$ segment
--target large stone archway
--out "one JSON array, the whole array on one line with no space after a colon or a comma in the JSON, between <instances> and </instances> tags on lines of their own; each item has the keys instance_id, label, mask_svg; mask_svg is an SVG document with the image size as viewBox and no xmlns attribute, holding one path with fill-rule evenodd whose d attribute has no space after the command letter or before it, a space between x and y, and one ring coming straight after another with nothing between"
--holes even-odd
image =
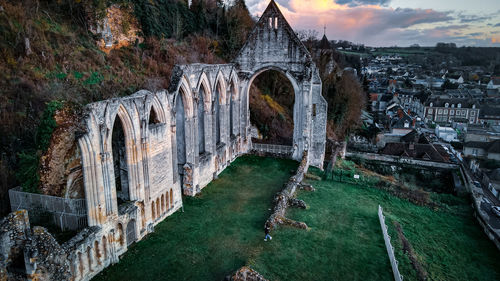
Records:
<instances>
[{"instance_id":1,"label":"large stone archway","mask_svg":"<svg viewBox=\"0 0 500 281\"><path fill-rule=\"evenodd\" d=\"M241 85L245 106L242 118L246 120L247 129L249 125L249 90L253 80L261 73L267 70L276 70L284 74L291 82L295 93L294 118L293 159L300 160L304 151L309 151L309 163L315 166L322 167L326 138L327 103L321 95L322 85L318 70L314 63L310 54L288 23L274 1L271 2L260 18L246 43L234 61ZM248 129L245 135L247 139Z\"/></svg>"},{"instance_id":2,"label":"large stone archway","mask_svg":"<svg viewBox=\"0 0 500 281\"><path fill-rule=\"evenodd\" d=\"M293 126L292 139L292 143L288 144L284 144L287 146L298 147L297 141L300 135L300 132L295 124L300 118L300 109L301 101L298 101L300 90L298 85L295 79L286 73L284 70L274 66L270 66L256 71L254 75L250 78L248 84L244 85L247 87L244 90L245 94L248 98L248 102L249 112L250 116L252 116L252 100L251 94L252 84L254 87L254 80L262 75L268 75L269 72L274 71L279 73L284 79L288 81L293 91L289 93L290 95L289 99L293 102L292 111L292 117L293 121L292 128ZM284 104L280 104L280 106L284 106ZM271 96L274 93L270 93ZM270 126L272 124L266 124ZM282 145L284 143L278 143ZM276 97L272 97L273 99Z\"/></svg>"}]
</instances>

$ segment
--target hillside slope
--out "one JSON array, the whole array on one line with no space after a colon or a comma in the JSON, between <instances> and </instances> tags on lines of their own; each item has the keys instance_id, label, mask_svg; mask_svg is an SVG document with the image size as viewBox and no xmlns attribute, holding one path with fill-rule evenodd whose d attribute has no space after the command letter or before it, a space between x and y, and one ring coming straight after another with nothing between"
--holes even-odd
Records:
<instances>
[{"instance_id":1,"label":"hillside slope","mask_svg":"<svg viewBox=\"0 0 500 281\"><path fill-rule=\"evenodd\" d=\"M58 111L52 105L61 103L76 110L91 102L131 94L140 89L155 90L167 88L174 64L195 63L224 63L241 45L253 22L243 1L237 1L233 7L206 6L204 1L196 1L189 9L185 1L152 0L147 2L136 0L103 0L87 1L65 0L30 0L14 1L0 0L0 93L0 215L8 212L7 190L19 184L28 190L38 191L40 158L48 147L52 131L56 126L52 115Z\"/></svg>"}]
</instances>

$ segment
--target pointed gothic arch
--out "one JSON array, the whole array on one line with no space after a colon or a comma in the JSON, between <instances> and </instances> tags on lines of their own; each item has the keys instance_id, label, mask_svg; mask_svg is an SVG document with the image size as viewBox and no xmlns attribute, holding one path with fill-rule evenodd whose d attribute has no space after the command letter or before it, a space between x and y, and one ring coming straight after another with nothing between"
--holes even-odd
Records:
<instances>
[{"instance_id":1,"label":"pointed gothic arch","mask_svg":"<svg viewBox=\"0 0 500 281\"><path fill-rule=\"evenodd\" d=\"M284 17L275 1L271 1L263 13L249 36L247 41L239 52L234 61L237 66L239 77L243 81L242 93L242 118L249 121L249 89L253 78L261 70L267 68L280 68L292 82L295 93L293 145L290 150L293 159L300 160L304 152L308 151L308 159L313 166L322 167L323 163L326 137L327 104L322 95L322 84L319 72L309 52ZM247 141L249 134L248 128L243 132L243 139ZM247 121L245 126L251 126ZM315 111L316 115L312 116Z\"/></svg>"},{"instance_id":2,"label":"pointed gothic arch","mask_svg":"<svg viewBox=\"0 0 500 281\"><path fill-rule=\"evenodd\" d=\"M254 121L258 123L259 115L253 113L250 101L252 99L252 95L250 95L251 87L253 85L256 78L262 75L273 75L266 73L274 72L274 75L277 75L277 80L282 82L286 85L280 87L290 88L291 91L288 98L293 104L284 107L283 103L280 103L284 112L280 112L278 116L280 118L275 118L266 122L264 127L268 127L275 126L272 128L286 128L291 124L290 130L283 130L277 138L273 131L269 130L270 140L263 139L261 140L252 140L264 143L282 145L292 146L296 145L296 138L299 134L299 128L296 123L301 120L297 120L299 109L300 97L301 93L298 84L297 79L287 71L277 66L273 66L269 65L257 70L249 79L246 96L248 97L250 118L252 122ZM275 103L275 98L272 93L265 93ZM291 120L288 118L287 109L291 109ZM290 131L290 136L285 134Z\"/></svg>"},{"instance_id":3,"label":"pointed gothic arch","mask_svg":"<svg viewBox=\"0 0 500 281\"><path fill-rule=\"evenodd\" d=\"M222 127L224 126L222 123L224 116L224 106L226 103L226 86L225 81L223 77L222 72L219 72L217 76L214 88L213 114L214 122L214 141L217 146L221 144L223 140L223 136Z\"/></svg>"},{"instance_id":4,"label":"pointed gothic arch","mask_svg":"<svg viewBox=\"0 0 500 281\"><path fill-rule=\"evenodd\" d=\"M101 200L102 193L100 189L100 182L103 182L101 161L97 161L96 154L100 152L100 147L93 145L92 139L95 139L100 143L101 141L100 134L98 134L99 130L94 114L90 113L87 122L87 126L94 135L93 138L91 134L87 134L78 139L78 147L79 147L82 159L82 168L85 190L85 194L87 213L87 222L89 226L93 226L102 223L103 215L99 209L92 207L100 204L104 204L111 211L112 206L110 201L109 205ZM107 197L103 196L105 201Z\"/></svg>"},{"instance_id":5,"label":"pointed gothic arch","mask_svg":"<svg viewBox=\"0 0 500 281\"><path fill-rule=\"evenodd\" d=\"M196 90L199 95L201 90L203 89L204 93L203 99L204 101L205 111L209 112L211 108L212 92L212 88L207 75L204 71L202 73L199 80L197 84Z\"/></svg>"},{"instance_id":6,"label":"pointed gothic arch","mask_svg":"<svg viewBox=\"0 0 500 281\"><path fill-rule=\"evenodd\" d=\"M109 109L107 118L110 120L111 127L106 130L107 140L104 144L104 151L108 154L110 159L107 163L110 184L105 184L106 206L111 202L113 212L118 212L118 197L125 201L135 201L141 198L143 182L141 181L142 177L142 155L140 147L141 139L139 113L133 102L128 102L129 110L121 103L108 105ZM116 130L116 125L124 132L121 136L118 131L113 139L113 134ZM119 150L113 150L113 141L117 141L122 143L115 143L115 147L120 147L121 151L121 156ZM118 134L118 138L123 137L123 139L116 139ZM118 178L121 181L117 182Z\"/></svg>"},{"instance_id":7,"label":"pointed gothic arch","mask_svg":"<svg viewBox=\"0 0 500 281\"><path fill-rule=\"evenodd\" d=\"M191 88L187 79L183 76L176 96L174 101L175 107L176 129L177 162L178 168L179 173L183 174L183 167L188 161L187 146L189 142L188 141L191 135L191 129L189 125L188 127L188 122L190 122L193 116L193 97L192 93Z\"/></svg>"},{"instance_id":8,"label":"pointed gothic arch","mask_svg":"<svg viewBox=\"0 0 500 281\"><path fill-rule=\"evenodd\" d=\"M148 123L151 124L163 123L167 123L167 120L165 111L162 105L157 96L154 96L151 100L148 118ZM150 115L154 112L154 116Z\"/></svg>"},{"instance_id":9,"label":"pointed gothic arch","mask_svg":"<svg viewBox=\"0 0 500 281\"><path fill-rule=\"evenodd\" d=\"M226 82L223 75L222 71L219 71L216 77L213 89L214 92L218 90L219 90L220 94L219 98L220 102L218 102L222 105L226 104L227 102L227 87Z\"/></svg>"},{"instance_id":10,"label":"pointed gothic arch","mask_svg":"<svg viewBox=\"0 0 500 281\"><path fill-rule=\"evenodd\" d=\"M232 72L230 77L229 88L229 135L231 138L235 136L239 135L239 98L238 79L235 73L236 72Z\"/></svg>"},{"instance_id":11,"label":"pointed gothic arch","mask_svg":"<svg viewBox=\"0 0 500 281\"><path fill-rule=\"evenodd\" d=\"M198 149L199 155L204 154L206 151L207 146L206 133L208 131L207 127L206 116L210 111L210 104L211 96L210 85L207 77L205 73L202 73L198 84L197 91L198 95L197 116L197 131Z\"/></svg>"}]
</instances>

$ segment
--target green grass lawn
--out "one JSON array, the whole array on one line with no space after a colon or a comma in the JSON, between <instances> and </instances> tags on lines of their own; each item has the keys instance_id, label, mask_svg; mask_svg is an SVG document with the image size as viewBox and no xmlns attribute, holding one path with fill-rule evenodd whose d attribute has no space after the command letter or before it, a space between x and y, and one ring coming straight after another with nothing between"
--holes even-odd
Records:
<instances>
[{"instance_id":1,"label":"green grass lawn","mask_svg":"<svg viewBox=\"0 0 500 281\"><path fill-rule=\"evenodd\" d=\"M472 215L472 209L468 199L456 197L452 195L440 194L433 194L433 200L445 205L437 211L404 202L399 203L395 200L386 202L384 210L386 219L396 252L396 257L400 263L399 267L401 274L405 275L405 280L417 280L416 272L413 268L407 255L402 252L402 244L397 235L393 221L397 221L401 224L405 237L409 240L416 253L419 262L427 272L429 280L500 280L500 252L483 232L477 221Z\"/></svg>"},{"instance_id":2,"label":"green grass lawn","mask_svg":"<svg viewBox=\"0 0 500 281\"><path fill-rule=\"evenodd\" d=\"M377 207L380 203L384 208L390 230L395 231L390 220L396 220L400 222L407 237L422 260L431 280L500 280L500 255L470 216L470 207L462 200L444 197L438 199L452 206L439 211L417 206L377 189L329 181L309 181L317 188L316 192L299 192L299 197L307 202L309 209L290 209L287 216L293 219L306 222L310 227L308 231L282 227L275 231L271 242L263 242L263 224L271 212L273 196L290 176L290 170L296 170L297 162L248 156L239 158L215 181L205 188L200 196L193 198L184 198L185 212L176 213L157 226L154 233L131 247L117 265L112 266L96 277L95 280L220 280L244 265L249 265L270 280L392 280L392 274L377 216ZM401 252L399 245L395 245L401 265L400 269L406 280L415 280L412 267ZM397 242L397 235L393 234L393 241Z\"/></svg>"}]
</instances>

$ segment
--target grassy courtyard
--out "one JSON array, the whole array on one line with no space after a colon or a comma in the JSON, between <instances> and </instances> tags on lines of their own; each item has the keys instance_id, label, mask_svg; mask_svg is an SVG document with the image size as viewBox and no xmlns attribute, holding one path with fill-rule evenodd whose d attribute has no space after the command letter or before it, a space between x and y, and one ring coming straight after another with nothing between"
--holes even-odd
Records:
<instances>
[{"instance_id":1,"label":"grassy courtyard","mask_svg":"<svg viewBox=\"0 0 500 281\"><path fill-rule=\"evenodd\" d=\"M112 266L96 277L95 280L220 280L242 266L249 265L270 280L391 280L392 276L377 216L377 207L380 203L384 209L400 263L400 269L406 280L416 280L416 275L409 261L402 252L392 221L398 221L431 280L500 280L500 255L471 217L469 205L463 200L446 197L438 198L444 207L437 211L417 206L377 189L329 181L309 181L317 188L316 192L300 192L299 197L307 202L309 209L290 209L288 217L308 223L310 230L306 231L283 227L273 233L273 241L263 242L263 225L271 211L273 195L279 190L298 164L292 161L248 156L239 158L219 178L204 189L201 195L195 198L184 198L185 212L178 212L156 227L155 231L142 241L133 245L116 266Z\"/></svg>"}]
</instances>

